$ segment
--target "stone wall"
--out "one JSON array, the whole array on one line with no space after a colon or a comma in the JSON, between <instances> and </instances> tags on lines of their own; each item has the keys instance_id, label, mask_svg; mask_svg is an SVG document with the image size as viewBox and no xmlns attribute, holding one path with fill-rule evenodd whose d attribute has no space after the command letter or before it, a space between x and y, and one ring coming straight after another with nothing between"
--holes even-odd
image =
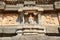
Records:
<instances>
[{"instance_id":1,"label":"stone wall","mask_svg":"<svg viewBox=\"0 0 60 40\"><path fill-rule=\"evenodd\" d=\"M50 12L46 12L46 14L44 11L44 15L43 13L41 17L42 23L41 21L42 25L42 26L46 27L46 33L60 33L58 32L59 22L59 18L58 20L59 17L57 13Z\"/></svg>"},{"instance_id":2,"label":"stone wall","mask_svg":"<svg viewBox=\"0 0 60 40\"><path fill-rule=\"evenodd\" d=\"M48 14L43 14L42 17L43 22L42 20L42 25L49 26L59 26L59 22L58 19L57 14L54 14L50 13Z\"/></svg>"},{"instance_id":3,"label":"stone wall","mask_svg":"<svg viewBox=\"0 0 60 40\"><path fill-rule=\"evenodd\" d=\"M5 14L0 14L0 25L18 25L20 23L17 22L18 18L18 14L14 13L3 13Z\"/></svg>"}]
</instances>

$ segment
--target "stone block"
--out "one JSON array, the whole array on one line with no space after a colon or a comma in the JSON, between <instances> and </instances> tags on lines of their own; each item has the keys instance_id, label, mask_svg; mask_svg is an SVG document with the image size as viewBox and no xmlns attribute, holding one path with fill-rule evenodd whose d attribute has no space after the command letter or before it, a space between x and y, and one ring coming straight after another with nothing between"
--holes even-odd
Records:
<instances>
[{"instance_id":1,"label":"stone block","mask_svg":"<svg viewBox=\"0 0 60 40\"><path fill-rule=\"evenodd\" d=\"M12 38L10 37L3 37L2 40L12 40Z\"/></svg>"},{"instance_id":2,"label":"stone block","mask_svg":"<svg viewBox=\"0 0 60 40\"><path fill-rule=\"evenodd\" d=\"M3 33L16 33L16 30L18 29L12 28L4 28L3 31Z\"/></svg>"},{"instance_id":3,"label":"stone block","mask_svg":"<svg viewBox=\"0 0 60 40\"><path fill-rule=\"evenodd\" d=\"M0 40L2 40L2 37L0 37Z\"/></svg>"},{"instance_id":4,"label":"stone block","mask_svg":"<svg viewBox=\"0 0 60 40\"><path fill-rule=\"evenodd\" d=\"M19 35L17 35L13 37L12 36L12 40L22 40L20 39L22 36L18 34Z\"/></svg>"},{"instance_id":5,"label":"stone block","mask_svg":"<svg viewBox=\"0 0 60 40\"><path fill-rule=\"evenodd\" d=\"M17 34L20 35L18 34L22 35L23 31L21 30L16 31Z\"/></svg>"},{"instance_id":6,"label":"stone block","mask_svg":"<svg viewBox=\"0 0 60 40\"><path fill-rule=\"evenodd\" d=\"M46 26L46 33L59 33L58 30L58 26Z\"/></svg>"},{"instance_id":7,"label":"stone block","mask_svg":"<svg viewBox=\"0 0 60 40\"><path fill-rule=\"evenodd\" d=\"M18 14L14 13L16 14L9 13L11 14L8 13L6 14L2 14L4 15L3 18L4 16L2 23L2 25L18 25L17 18L18 20Z\"/></svg>"},{"instance_id":8,"label":"stone block","mask_svg":"<svg viewBox=\"0 0 60 40\"><path fill-rule=\"evenodd\" d=\"M3 33L3 29L4 28L0 27L0 33Z\"/></svg>"}]
</instances>

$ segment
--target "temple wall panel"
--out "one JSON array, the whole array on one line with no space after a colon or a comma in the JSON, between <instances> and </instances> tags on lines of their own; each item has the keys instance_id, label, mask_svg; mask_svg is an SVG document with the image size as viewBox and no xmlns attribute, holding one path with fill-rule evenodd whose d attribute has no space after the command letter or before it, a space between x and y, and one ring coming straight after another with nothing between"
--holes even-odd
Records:
<instances>
[{"instance_id":1,"label":"temple wall panel","mask_svg":"<svg viewBox=\"0 0 60 40\"><path fill-rule=\"evenodd\" d=\"M16 13L6 13L8 12L0 14L0 25L3 25L1 26L6 25L18 25L19 24L18 21L18 14Z\"/></svg>"},{"instance_id":2,"label":"temple wall panel","mask_svg":"<svg viewBox=\"0 0 60 40\"><path fill-rule=\"evenodd\" d=\"M3 14L3 20L2 25L17 25L18 23L17 24L18 14L13 14L7 13L9 14Z\"/></svg>"},{"instance_id":3,"label":"temple wall panel","mask_svg":"<svg viewBox=\"0 0 60 40\"><path fill-rule=\"evenodd\" d=\"M42 17L42 25L49 26L59 26L59 24L57 14L53 14L51 13L49 14L43 14Z\"/></svg>"}]
</instances>

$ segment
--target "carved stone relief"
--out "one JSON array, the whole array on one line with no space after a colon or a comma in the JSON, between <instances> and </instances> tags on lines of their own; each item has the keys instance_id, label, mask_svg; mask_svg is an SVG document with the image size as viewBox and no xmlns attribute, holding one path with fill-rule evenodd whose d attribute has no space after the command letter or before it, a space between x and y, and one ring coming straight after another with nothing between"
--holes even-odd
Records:
<instances>
[{"instance_id":1,"label":"carved stone relief","mask_svg":"<svg viewBox=\"0 0 60 40\"><path fill-rule=\"evenodd\" d=\"M59 25L58 18L57 19L57 14L43 14L42 17L42 24L45 25L51 26L55 26Z\"/></svg>"},{"instance_id":2,"label":"carved stone relief","mask_svg":"<svg viewBox=\"0 0 60 40\"><path fill-rule=\"evenodd\" d=\"M3 14L3 18L2 25L17 25L19 23L16 22L18 17L18 14Z\"/></svg>"},{"instance_id":3,"label":"carved stone relief","mask_svg":"<svg viewBox=\"0 0 60 40\"><path fill-rule=\"evenodd\" d=\"M34 22L34 16L33 18L30 14L30 17L28 19L29 23L32 24L36 24L35 20Z\"/></svg>"},{"instance_id":4,"label":"carved stone relief","mask_svg":"<svg viewBox=\"0 0 60 40\"><path fill-rule=\"evenodd\" d=\"M35 13L27 13L29 14L24 16L25 24L37 24L36 21L36 15L33 14ZM38 20L37 19L37 21L38 21Z\"/></svg>"}]
</instances>

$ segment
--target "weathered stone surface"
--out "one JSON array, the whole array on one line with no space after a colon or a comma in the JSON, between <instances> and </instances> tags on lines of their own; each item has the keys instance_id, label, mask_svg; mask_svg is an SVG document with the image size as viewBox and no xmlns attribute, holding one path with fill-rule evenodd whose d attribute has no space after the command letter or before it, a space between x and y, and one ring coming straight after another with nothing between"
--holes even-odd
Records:
<instances>
[{"instance_id":1,"label":"weathered stone surface","mask_svg":"<svg viewBox=\"0 0 60 40\"><path fill-rule=\"evenodd\" d=\"M45 26L46 28L46 33L59 33L58 28L58 26Z\"/></svg>"},{"instance_id":2,"label":"weathered stone surface","mask_svg":"<svg viewBox=\"0 0 60 40\"><path fill-rule=\"evenodd\" d=\"M56 9L60 9L60 1L58 1L54 3Z\"/></svg>"},{"instance_id":3,"label":"weathered stone surface","mask_svg":"<svg viewBox=\"0 0 60 40\"><path fill-rule=\"evenodd\" d=\"M59 23L58 19L57 14L50 14L46 13L48 14L43 14L42 17L41 21L42 20L41 22L42 26L46 27L46 33L58 33L58 29Z\"/></svg>"},{"instance_id":4,"label":"weathered stone surface","mask_svg":"<svg viewBox=\"0 0 60 40\"><path fill-rule=\"evenodd\" d=\"M58 19L56 14L43 14L42 17L41 21L42 19L42 25L49 26L59 26L59 24Z\"/></svg>"},{"instance_id":5,"label":"weathered stone surface","mask_svg":"<svg viewBox=\"0 0 60 40\"><path fill-rule=\"evenodd\" d=\"M0 40L60 40L60 37L58 36L52 36L40 35L17 35L13 37L0 37Z\"/></svg>"},{"instance_id":6,"label":"weathered stone surface","mask_svg":"<svg viewBox=\"0 0 60 40\"><path fill-rule=\"evenodd\" d=\"M15 40L45 40L46 37L43 35L24 35L20 36L16 36L15 38L12 39Z\"/></svg>"},{"instance_id":7,"label":"weathered stone surface","mask_svg":"<svg viewBox=\"0 0 60 40\"><path fill-rule=\"evenodd\" d=\"M56 36L47 36L46 40L60 40L60 37Z\"/></svg>"},{"instance_id":8,"label":"weathered stone surface","mask_svg":"<svg viewBox=\"0 0 60 40\"><path fill-rule=\"evenodd\" d=\"M17 24L18 14L10 14L8 13L3 16L4 18L2 22L2 25L17 25L18 23Z\"/></svg>"},{"instance_id":9,"label":"weathered stone surface","mask_svg":"<svg viewBox=\"0 0 60 40\"><path fill-rule=\"evenodd\" d=\"M18 29L14 28L3 28L3 33L16 33L16 30Z\"/></svg>"},{"instance_id":10,"label":"weathered stone surface","mask_svg":"<svg viewBox=\"0 0 60 40\"><path fill-rule=\"evenodd\" d=\"M36 4L36 1L24 1L24 4L34 4L32 5Z\"/></svg>"},{"instance_id":11,"label":"weathered stone surface","mask_svg":"<svg viewBox=\"0 0 60 40\"><path fill-rule=\"evenodd\" d=\"M2 40L12 40L12 38L10 37L3 37Z\"/></svg>"},{"instance_id":12,"label":"weathered stone surface","mask_svg":"<svg viewBox=\"0 0 60 40\"><path fill-rule=\"evenodd\" d=\"M22 35L18 35L20 34L17 35L13 37L12 36L12 40L23 40L21 39Z\"/></svg>"},{"instance_id":13,"label":"weathered stone surface","mask_svg":"<svg viewBox=\"0 0 60 40\"><path fill-rule=\"evenodd\" d=\"M5 3L1 1L0 2L0 9L4 9L5 5Z\"/></svg>"},{"instance_id":14,"label":"weathered stone surface","mask_svg":"<svg viewBox=\"0 0 60 40\"><path fill-rule=\"evenodd\" d=\"M2 37L0 37L0 40L2 40Z\"/></svg>"},{"instance_id":15,"label":"weathered stone surface","mask_svg":"<svg viewBox=\"0 0 60 40\"><path fill-rule=\"evenodd\" d=\"M8 14L10 13L4 14L1 13L0 16L0 25L4 26L7 25L19 25L20 23L18 21L18 14L11 14L13 13Z\"/></svg>"},{"instance_id":16,"label":"weathered stone surface","mask_svg":"<svg viewBox=\"0 0 60 40\"><path fill-rule=\"evenodd\" d=\"M0 27L0 33L3 33L3 29L4 28Z\"/></svg>"},{"instance_id":17,"label":"weathered stone surface","mask_svg":"<svg viewBox=\"0 0 60 40\"><path fill-rule=\"evenodd\" d=\"M14 11L18 11L19 7L18 5L6 5L5 10L9 10L10 12L10 10Z\"/></svg>"},{"instance_id":18,"label":"weathered stone surface","mask_svg":"<svg viewBox=\"0 0 60 40\"><path fill-rule=\"evenodd\" d=\"M16 0L4 0L8 2L9 1L18 1Z\"/></svg>"},{"instance_id":19,"label":"weathered stone surface","mask_svg":"<svg viewBox=\"0 0 60 40\"><path fill-rule=\"evenodd\" d=\"M45 10L53 10L54 8L53 9L53 4L48 4L50 5L46 4L47 5L44 4L42 5L35 5L39 7L39 8L43 8Z\"/></svg>"}]
</instances>

